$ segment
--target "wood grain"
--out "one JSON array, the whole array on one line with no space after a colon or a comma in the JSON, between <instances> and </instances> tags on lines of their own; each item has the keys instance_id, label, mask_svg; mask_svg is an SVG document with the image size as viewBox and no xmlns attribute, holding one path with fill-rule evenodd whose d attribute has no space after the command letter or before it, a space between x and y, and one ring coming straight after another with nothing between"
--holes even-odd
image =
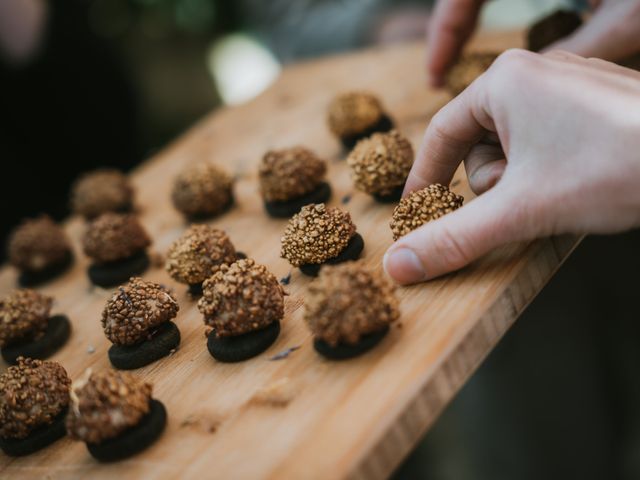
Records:
<instances>
[{"instance_id":1,"label":"wood grain","mask_svg":"<svg viewBox=\"0 0 640 480\"><path fill-rule=\"evenodd\" d=\"M182 286L174 283L160 267L149 271L144 277L175 287L181 308L177 320L183 338L181 348L173 355L136 372L155 384L154 396L164 402L169 412L169 427L158 444L132 459L111 465L99 465L89 456L83 444L64 439L29 458L13 459L0 456L0 477L5 478L190 478L384 478L395 468L487 354L577 244L578 238L562 237L503 247L462 271L423 285L397 290L402 303L402 321L376 349L362 357L343 363L329 363L316 355L301 315L307 278L293 271L281 337L264 355L240 364L217 364L206 352L203 320ZM213 113L169 147L133 173L141 219L154 238L154 248L161 253L186 228L183 219L173 210L169 197L173 177L187 164L211 159L237 174L236 208L213 223L228 232L236 246L283 278L291 269L279 256L279 241L286 222L266 218L258 194L254 166L268 148L304 144L331 161L329 175L335 193L331 203L339 206L343 197L352 196L346 205L366 243L364 259L377 268L392 238L388 225L393 206L382 206L352 189L341 150L325 126L326 104L336 92L363 87L378 93L401 129L417 145L429 118L447 101L447 94L425 89L422 44L376 49L288 67L273 88L249 104ZM55 310L69 315L75 331L68 345L54 357L77 379L86 368L108 369L107 350L109 345L101 330L98 318L111 292L91 287L86 276L87 263L78 245L84 227L79 219L71 219L67 226L78 256L73 271L42 289L57 299ZM502 49L520 44L519 34L485 35L474 42L476 48ZM5 267L0 274L0 293L4 294L15 285L16 273ZM471 200L472 196L461 170L456 176L454 190ZM283 360L269 362L268 358L292 346L302 346Z\"/></svg>"}]
</instances>

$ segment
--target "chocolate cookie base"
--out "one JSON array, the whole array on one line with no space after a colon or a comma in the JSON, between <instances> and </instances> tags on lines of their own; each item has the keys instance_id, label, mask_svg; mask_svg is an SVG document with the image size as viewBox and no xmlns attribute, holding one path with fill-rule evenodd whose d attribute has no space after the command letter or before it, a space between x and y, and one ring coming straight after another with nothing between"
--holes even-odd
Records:
<instances>
[{"instance_id":1,"label":"chocolate cookie base","mask_svg":"<svg viewBox=\"0 0 640 480\"><path fill-rule=\"evenodd\" d=\"M317 352L326 358L333 360L343 360L355 357L363 354L375 347L386 335L389 330L388 326L382 330L365 335L360 338L359 342L353 345L341 343L335 346L332 346L323 340L319 339L314 339L314 347Z\"/></svg>"},{"instance_id":2,"label":"chocolate cookie base","mask_svg":"<svg viewBox=\"0 0 640 480\"><path fill-rule=\"evenodd\" d=\"M392 120L388 115L384 114L374 125L356 134L341 137L340 139L343 145L346 149L350 150L362 139L370 136L374 133L381 132L388 132L394 128L394 124Z\"/></svg>"},{"instance_id":3,"label":"chocolate cookie base","mask_svg":"<svg viewBox=\"0 0 640 480\"><path fill-rule=\"evenodd\" d=\"M18 282L20 286L25 288L37 286L47 282L61 275L69 269L73 262L73 254L69 251L62 260L41 270L33 271L21 271L21 272L18 278Z\"/></svg>"},{"instance_id":4,"label":"chocolate cookie base","mask_svg":"<svg viewBox=\"0 0 640 480\"><path fill-rule=\"evenodd\" d=\"M98 444L87 444L87 448L92 456L101 462L111 462L124 459L132 456L146 449L158 439L164 430L167 422L167 413L163 404L159 400L150 399L150 411L134 426L128 429L116 437L105 440Z\"/></svg>"},{"instance_id":5,"label":"chocolate cookie base","mask_svg":"<svg viewBox=\"0 0 640 480\"><path fill-rule=\"evenodd\" d=\"M300 211L300 209L306 205L314 203L325 203L331 198L331 186L326 182L322 182L312 191L299 197L298 197L285 201L265 201L264 203L266 211L271 217L278 218L289 218Z\"/></svg>"},{"instance_id":6,"label":"chocolate cookie base","mask_svg":"<svg viewBox=\"0 0 640 480\"><path fill-rule=\"evenodd\" d=\"M209 211L198 212L191 214L185 214L185 218L186 218L188 222L200 223L205 222L212 219L222 215L227 212L232 208L235 203L235 199L232 193L230 197L225 205L221 208L213 212Z\"/></svg>"},{"instance_id":7,"label":"chocolate cookie base","mask_svg":"<svg viewBox=\"0 0 640 480\"><path fill-rule=\"evenodd\" d=\"M385 195L375 194L372 195L374 199L380 203L386 204L399 202L402 196L404 188L404 184L393 189L391 193Z\"/></svg>"},{"instance_id":8,"label":"chocolate cookie base","mask_svg":"<svg viewBox=\"0 0 640 480\"><path fill-rule=\"evenodd\" d=\"M3 359L9 364L16 364L17 358L21 356L38 359L45 359L51 356L65 344L70 336L71 330L71 325L68 319L65 315L56 315L50 317L44 335L37 339L20 342L9 345L1 349L0 353Z\"/></svg>"},{"instance_id":9,"label":"chocolate cookie base","mask_svg":"<svg viewBox=\"0 0 640 480\"><path fill-rule=\"evenodd\" d=\"M269 348L276 340L280 332L280 321L275 321L263 329L236 336L217 338L214 331L209 334L207 343L207 347L212 357L221 362L232 363L243 361L249 359L258 355Z\"/></svg>"},{"instance_id":10,"label":"chocolate cookie base","mask_svg":"<svg viewBox=\"0 0 640 480\"><path fill-rule=\"evenodd\" d=\"M203 295L202 283L198 283L196 284L189 284L188 288L188 292L191 297L197 298Z\"/></svg>"},{"instance_id":11,"label":"chocolate cookie base","mask_svg":"<svg viewBox=\"0 0 640 480\"><path fill-rule=\"evenodd\" d=\"M352 260L357 260L360 256L364 247L364 240L360 234L356 233L349 242L343 251L337 256L328 260L321 264L308 264L300 265L299 269L304 274L308 276L315 277L318 275L320 270L323 265L333 265Z\"/></svg>"},{"instance_id":12,"label":"chocolate cookie base","mask_svg":"<svg viewBox=\"0 0 640 480\"><path fill-rule=\"evenodd\" d=\"M146 251L141 251L128 258L107 263L90 265L88 269L88 275L93 284L104 288L108 288L117 286L127 282L133 276L140 275L146 271L150 264L150 260Z\"/></svg>"},{"instance_id":13,"label":"chocolate cookie base","mask_svg":"<svg viewBox=\"0 0 640 480\"><path fill-rule=\"evenodd\" d=\"M557 10L533 24L530 28L527 34L527 47L529 51L538 52L555 42L570 35L582 25L582 19L578 13L568 10Z\"/></svg>"},{"instance_id":14,"label":"chocolate cookie base","mask_svg":"<svg viewBox=\"0 0 640 480\"><path fill-rule=\"evenodd\" d=\"M114 367L121 370L127 370L140 368L156 361L168 355L179 346L181 338L180 332L177 326L173 322L169 321L159 327L153 334L151 338L135 345L113 345L108 352L109 360Z\"/></svg>"},{"instance_id":15,"label":"chocolate cookie base","mask_svg":"<svg viewBox=\"0 0 640 480\"><path fill-rule=\"evenodd\" d=\"M22 439L4 438L0 438L0 449L7 455L14 457L29 455L46 447L66 435L65 421L68 409L66 407L53 419L52 423L39 427L34 430L26 437Z\"/></svg>"}]
</instances>

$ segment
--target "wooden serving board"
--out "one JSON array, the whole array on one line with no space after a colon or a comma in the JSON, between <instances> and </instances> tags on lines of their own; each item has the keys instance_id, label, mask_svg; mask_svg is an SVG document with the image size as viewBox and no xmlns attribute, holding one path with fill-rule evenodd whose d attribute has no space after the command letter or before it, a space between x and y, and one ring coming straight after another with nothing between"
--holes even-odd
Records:
<instances>
[{"instance_id":1,"label":"wooden serving board","mask_svg":"<svg viewBox=\"0 0 640 480\"><path fill-rule=\"evenodd\" d=\"M155 384L154 396L164 402L169 412L168 429L153 447L129 460L103 466L90 457L84 445L65 438L29 458L11 459L0 454L0 478L271 478L382 478L391 472L421 437L457 391L580 240L565 236L504 247L460 272L426 284L397 290L402 306L401 322L376 349L357 359L339 363L324 360L316 354L302 316L305 289L310 281L295 270L292 274L282 332L276 343L263 355L240 364L218 364L208 355L202 318L183 286L173 282L161 267L150 270L144 277L174 287L180 306L177 323L183 335L180 349L173 355L135 372ZM423 44L413 44L366 51L287 67L273 88L249 104L214 112L176 142L133 173L141 219L154 239L153 248L162 253L185 230L185 222L170 204L172 179L187 164L213 159L238 175L235 208L212 223L228 232L236 247L270 268L280 278L292 270L279 256L280 238L286 222L268 218L263 211L256 180L256 164L267 149L303 144L330 161L329 178L335 192L331 204L348 209L365 241L364 260L378 269L385 249L393 242L388 225L393 207L378 204L352 188L341 149L324 124L327 104L334 94L349 89L369 89L379 94L399 127L417 146L428 120L448 100L447 94L426 89L423 70ZM76 380L87 367L96 370L110 368L106 353L109 345L100 327L100 314L111 292L91 287L86 275L87 261L79 248L84 223L74 218L67 225L78 258L72 271L41 290L56 297L55 311L67 313L73 325L73 335L66 347L54 356ZM520 34L495 34L477 39L473 48L502 49L520 44ZM15 285L16 273L5 267L0 274L0 294L4 295ZM461 170L456 176L453 189L468 199L473 198ZM301 346L284 359L272 362L269 358L287 348Z\"/></svg>"}]
</instances>

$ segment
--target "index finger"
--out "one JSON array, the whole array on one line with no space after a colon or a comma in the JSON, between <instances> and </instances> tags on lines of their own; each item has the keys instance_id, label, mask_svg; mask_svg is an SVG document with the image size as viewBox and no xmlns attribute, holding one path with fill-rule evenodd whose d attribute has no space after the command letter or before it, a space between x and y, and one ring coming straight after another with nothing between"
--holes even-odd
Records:
<instances>
[{"instance_id":1,"label":"index finger","mask_svg":"<svg viewBox=\"0 0 640 480\"><path fill-rule=\"evenodd\" d=\"M431 24L427 36L427 67L432 83L436 86L441 85L443 76L457 57L464 44L474 31L480 9L485 0L440 0L436 5Z\"/></svg>"},{"instance_id":2,"label":"index finger","mask_svg":"<svg viewBox=\"0 0 640 480\"><path fill-rule=\"evenodd\" d=\"M489 132L495 131L495 127L486 103L485 85L487 76L484 74L479 77L466 89L441 109L432 119L425 132L422 143L405 185L403 197L411 192L433 183L449 184L458 166L464 159L472 146L476 144Z\"/></svg>"}]
</instances>

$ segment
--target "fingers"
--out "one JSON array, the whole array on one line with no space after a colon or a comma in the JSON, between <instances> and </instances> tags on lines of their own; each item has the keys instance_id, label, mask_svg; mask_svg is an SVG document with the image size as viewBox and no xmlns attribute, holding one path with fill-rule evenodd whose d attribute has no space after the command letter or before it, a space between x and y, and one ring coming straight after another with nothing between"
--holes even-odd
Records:
<instances>
[{"instance_id":1,"label":"fingers","mask_svg":"<svg viewBox=\"0 0 640 480\"><path fill-rule=\"evenodd\" d=\"M401 284L410 284L431 279L454 270L461 268L494 248L507 243L535 236L536 232L529 231L537 222L531 218L531 213L517 207L513 196L507 193L507 189L497 186L459 209L436 220L428 223L398 240L386 253L383 261L386 272L396 281Z\"/></svg>"},{"instance_id":2,"label":"fingers","mask_svg":"<svg viewBox=\"0 0 640 480\"><path fill-rule=\"evenodd\" d=\"M436 5L432 20L428 30L427 39L427 68L430 84L437 87L443 84L444 76L449 68L456 60L462 48L475 29L479 13L484 0L440 0Z\"/></svg>"},{"instance_id":3,"label":"fingers","mask_svg":"<svg viewBox=\"0 0 640 480\"><path fill-rule=\"evenodd\" d=\"M470 149L490 131L493 126L491 119L487 112L482 75L469 87L440 110L432 119L427 129L404 188L404 195L432 183L449 184L457 167L467 155Z\"/></svg>"},{"instance_id":4,"label":"fingers","mask_svg":"<svg viewBox=\"0 0 640 480\"><path fill-rule=\"evenodd\" d=\"M464 161L466 173L468 178L470 187L475 194L479 195L487 191L497 184L506 169L507 163L504 152L499 145L492 145L480 143L472 147Z\"/></svg>"}]
</instances>

